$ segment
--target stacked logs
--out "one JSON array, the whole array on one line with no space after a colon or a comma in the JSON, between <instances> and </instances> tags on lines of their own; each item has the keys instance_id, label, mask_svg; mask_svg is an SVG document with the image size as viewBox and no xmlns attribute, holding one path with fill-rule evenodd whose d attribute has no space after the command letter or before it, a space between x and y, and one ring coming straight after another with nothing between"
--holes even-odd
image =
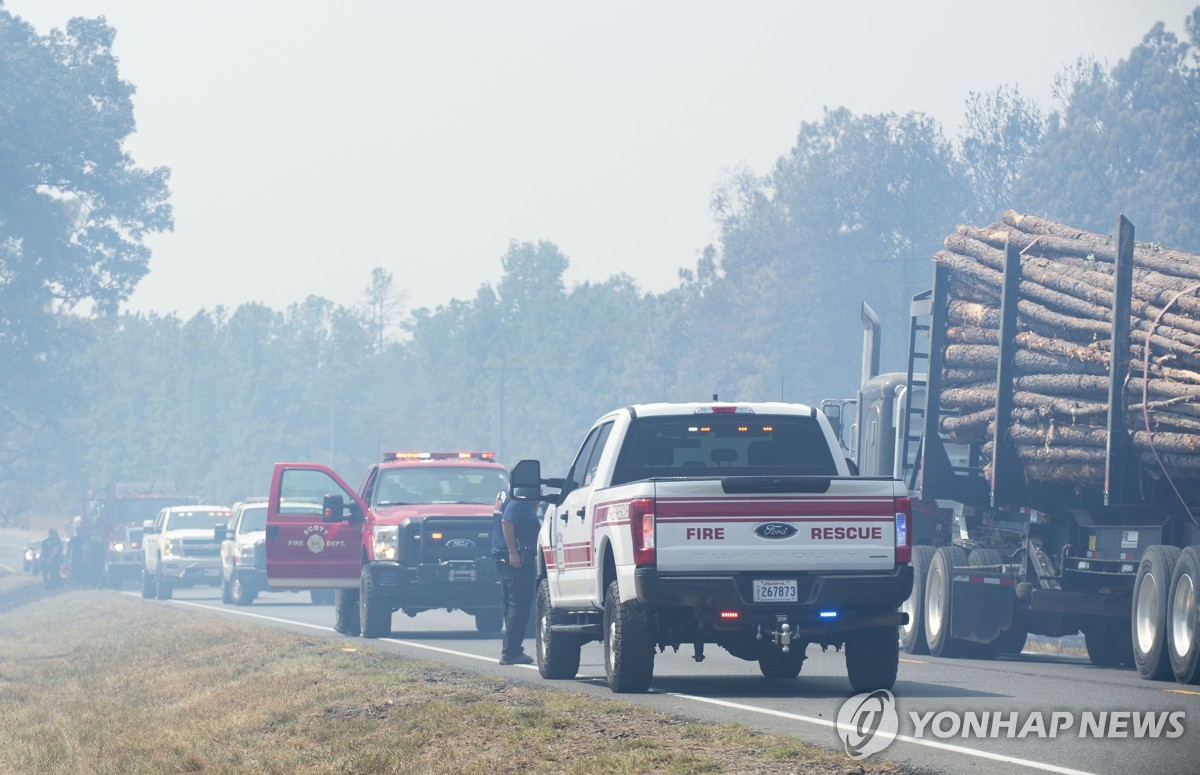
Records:
<instances>
[{"instance_id":1,"label":"stacked logs","mask_svg":"<svg viewBox=\"0 0 1200 775\"><path fill-rule=\"evenodd\" d=\"M1011 438L1027 480L1092 485L1104 480L1112 311L1115 283L1116 239L1007 210L1001 221L984 228L960 226L933 260L948 268L949 298L944 358L941 430L955 442L983 444L984 465L989 464L994 431L1001 295L1006 240L1012 240L1022 255ZM1149 476L1167 474L1174 479L1200 480L1200 301L1195 290L1200 281L1200 255L1140 243L1135 246L1130 338L1130 369L1125 389L1126 413L1133 444Z\"/></svg>"}]
</instances>

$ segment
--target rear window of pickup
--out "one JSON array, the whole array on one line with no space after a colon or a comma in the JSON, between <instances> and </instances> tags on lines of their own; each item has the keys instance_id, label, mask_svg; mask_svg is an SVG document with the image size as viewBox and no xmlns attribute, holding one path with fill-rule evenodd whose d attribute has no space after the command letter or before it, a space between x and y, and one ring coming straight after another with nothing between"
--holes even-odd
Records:
<instances>
[{"instance_id":1,"label":"rear window of pickup","mask_svg":"<svg viewBox=\"0 0 1200 775\"><path fill-rule=\"evenodd\" d=\"M616 464L612 484L616 485L649 478L676 477L777 476L838 476L837 468L817 420L810 417L790 415L705 414L697 415L640 417L632 421Z\"/></svg>"}]
</instances>

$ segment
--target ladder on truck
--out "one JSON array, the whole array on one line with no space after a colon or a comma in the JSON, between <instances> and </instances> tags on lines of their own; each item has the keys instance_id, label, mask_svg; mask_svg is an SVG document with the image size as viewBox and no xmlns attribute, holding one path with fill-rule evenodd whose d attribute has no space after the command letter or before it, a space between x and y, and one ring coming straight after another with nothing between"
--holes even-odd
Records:
<instances>
[{"instance_id":1,"label":"ladder on truck","mask_svg":"<svg viewBox=\"0 0 1200 775\"><path fill-rule=\"evenodd\" d=\"M940 430L941 416L951 413L930 397L940 397L943 360L946 344L948 289L948 271L938 264L935 271L933 288L914 295L911 302L905 399L898 427L903 478L909 491L923 498L972 502L970 495L977 495L980 487L987 485L976 445L971 445L963 464L953 463L946 449L951 442Z\"/></svg>"}]
</instances>

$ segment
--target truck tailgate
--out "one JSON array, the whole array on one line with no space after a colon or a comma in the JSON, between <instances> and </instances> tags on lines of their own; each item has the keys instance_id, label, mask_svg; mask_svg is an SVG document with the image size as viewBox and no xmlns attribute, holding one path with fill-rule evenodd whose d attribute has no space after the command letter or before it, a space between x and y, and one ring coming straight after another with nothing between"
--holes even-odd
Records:
<instances>
[{"instance_id":1,"label":"truck tailgate","mask_svg":"<svg viewBox=\"0 0 1200 775\"><path fill-rule=\"evenodd\" d=\"M655 538L658 570L666 572L762 571L864 571L892 569L895 561L895 507L892 481L833 478L824 492L728 492L721 479L655 481Z\"/></svg>"}]
</instances>

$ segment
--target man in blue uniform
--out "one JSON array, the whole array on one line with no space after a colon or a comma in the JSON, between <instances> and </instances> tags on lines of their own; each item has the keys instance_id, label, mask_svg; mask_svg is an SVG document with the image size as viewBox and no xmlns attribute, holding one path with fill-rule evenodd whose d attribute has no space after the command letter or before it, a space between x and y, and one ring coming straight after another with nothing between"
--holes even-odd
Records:
<instances>
[{"instance_id":1,"label":"man in blue uniform","mask_svg":"<svg viewBox=\"0 0 1200 775\"><path fill-rule=\"evenodd\" d=\"M493 516L492 552L502 581L504 608L504 630L502 650L499 665L532 664L533 658L524 652L523 642L535 590L536 564L536 545L540 524L537 514L537 501L512 498L509 490L499 492Z\"/></svg>"}]
</instances>

